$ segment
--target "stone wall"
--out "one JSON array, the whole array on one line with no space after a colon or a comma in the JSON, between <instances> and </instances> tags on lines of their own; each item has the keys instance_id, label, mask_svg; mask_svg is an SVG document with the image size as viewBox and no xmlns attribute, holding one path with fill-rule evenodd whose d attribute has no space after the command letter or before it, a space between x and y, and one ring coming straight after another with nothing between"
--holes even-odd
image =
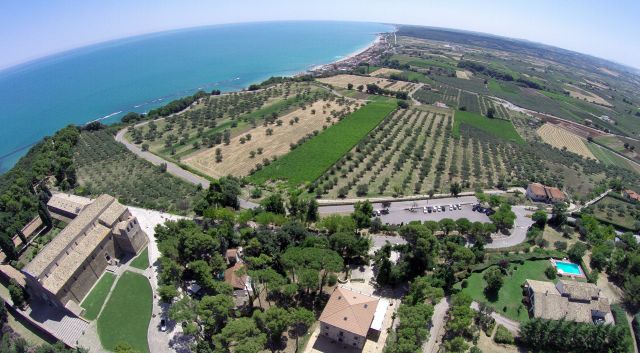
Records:
<instances>
[{"instance_id":1,"label":"stone wall","mask_svg":"<svg viewBox=\"0 0 640 353\"><path fill-rule=\"evenodd\" d=\"M69 300L73 300L79 304L90 290L103 273L109 264L106 257L108 255L112 264L117 255L114 245L113 237L109 235L102 242L83 263L58 295L63 305Z\"/></svg>"},{"instance_id":2,"label":"stone wall","mask_svg":"<svg viewBox=\"0 0 640 353\"><path fill-rule=\"evenodd\" d=\"M331 340L336 342L336 344L343 344L343 345L358 349L362 349L366 341L366 337L359 336L323 322L320 322L321 326L321 335Z\"/></svg>"}]
</instances>

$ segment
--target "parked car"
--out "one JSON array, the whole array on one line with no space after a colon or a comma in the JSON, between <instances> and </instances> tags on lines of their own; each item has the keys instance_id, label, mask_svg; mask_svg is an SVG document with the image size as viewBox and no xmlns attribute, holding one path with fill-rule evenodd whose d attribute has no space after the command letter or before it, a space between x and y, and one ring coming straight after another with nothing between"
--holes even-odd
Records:
<instances>
[{"instance_id":1,"label":"parked car","mask_svg":"<svg viewBox=\"0 0 640 353\"><path fill-rule=\"evenodd\" d=\"M488 216L490 216L496 213L494 210L490 209L486 209L486 211L484 213Z\"/></svg>"},{"instance_id":2,"label":"parked car","mask_svg":"<svg viewBox=\"0 0 640 353\"><path fill-rule=\"evenodd\" d=\"M381 212L380 213L383 215L387 215L391 212L387 209L383 209L379 211Z\"/></svg>"},{"instance_id":3,"label":"parked car","mask_svg":"<svg viewBox=\"0 0 640 353\"><path fill-rule=\"evenodd\" d=\"M160 331L165 332L167 329L166 323L166 319L162 318L160 322Z\"/></svg>"},{"instance_id":4,"label":"parked car","mask_svg":"<svg viewBox=\"0 0 640 353\"><path fill-rule=\"evenodd\" d=\"M378 210L374 210L373 212L373 216L380 216L381 214L382 213Z\"/></svg>"},{"instance_id":5,"label":"parked car","mask_svg":"<svg viewBox=\"0 0 640 353\"><path fill-rule=\"evenodd\" d=\"M456 206L458 210L462 210L461 206L462 205L458 204Z\"/></svg>"},{"instance_id":6,"label":"parked car","mask_svg":"<svg viewBox=\"0 0 640 353\"><path fill-rule=\"evenodd\" d=\"M449 211L453 211L454 209L453 205L449 205Z\"/></svg>"}]
</instances>

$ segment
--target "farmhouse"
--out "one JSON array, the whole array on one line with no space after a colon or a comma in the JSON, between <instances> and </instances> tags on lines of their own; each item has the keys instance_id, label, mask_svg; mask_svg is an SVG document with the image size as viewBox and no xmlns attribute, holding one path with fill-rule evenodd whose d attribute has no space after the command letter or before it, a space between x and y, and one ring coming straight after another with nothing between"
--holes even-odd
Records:
<instances>
[{"instance_id":1,"label":"farmhouse","mask_svg":"<svg viewBox=\"0 0 640 353\"><path fill-rule=\"evenodd\" d=\"M121 204L112 196L102 195L89 203L80 206L64 195L54 195L48 203L48 208L53 217L71 219L66 227L29 262L20 272L21 282L29 293L32 299L40 299L53 306L67 308L74 312L79 309L79 304L108 266L117 264L118 258L139 253L148 242L148 237L141 229L137 220L126 207ZM6 277L14 278L17 274L0 269Z\"/></svg>"},{"instance_id":2,"label":"farmhouse","mask_svg":"<svg viewBox=\"0 0 640 353\"><path fill-rule=\"evenodd\" d=\"M337 342L346 346L358 349L362 349L369 335L374 336L379 335L388 305L388 301L373 296L367 295L342 287L337 287L332 294L323 311L319 319L321 326L321 335L329 339L333 342Z\"/></svg>"},{"instance_id":3,"label":"farmhouse","mask_svg":"<svg viewBox=\"0 0 640 353\"><path fill-rule=\"evenodd\" d=\"M530 311L533 317L546 319L557 320L564 319L572 321L587 323L613 323L613 317L610 310L610 304L608 298L601 296L601 291L595 284L573 281L561 280L555 285L551 282L539 281L527 279L524 286L530 303Z\"/></svg>"},{"instance_id":4,"label":"farmhouse","mask_svg":"<svg viewBox=\"0 0 640 353\"><path fill-rule=\"evenodd\" d=\"M527 188L526 195L533 201L543 202L548 203L554 203L565 202L567 198L564 192L559 189L555 187L550 187L543 185L539 183L530 183Z\"/></svg>"},{"instance_id":5,"label":"farmhouse","mask_svg":"<svg viewBox=\"0 0 640 353\"><path fill-rule=\"evenodd\" d=\"M640 194L632 190L628 189L623 191L623 196L628 200L634 202L640 202Z\"/></svg>"},{"instance_id":6,"label":"farmhouse","mask_svg":"<svg viewBox=\"0 0 640 353\"><path fill-rule=\"evenodd\" d=\"M236 248L231 253L228 250L226 255L229 266L224 272L224 281L232 287L235 307L241 307L248 303L251 290L251 279L247 274L247 268L240 258L237 256L238 252ZM231 254L236 255L231 257Z\"/></svg>"}]
</instances>

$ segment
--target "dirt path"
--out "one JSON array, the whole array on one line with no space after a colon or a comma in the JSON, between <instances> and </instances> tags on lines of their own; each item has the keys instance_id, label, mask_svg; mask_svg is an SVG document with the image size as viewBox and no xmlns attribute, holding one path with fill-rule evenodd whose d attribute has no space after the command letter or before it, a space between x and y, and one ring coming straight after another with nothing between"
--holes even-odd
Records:
<instances>
[{"instance_id":1,"label":"dirt path","mask_svg":"<svg viewBox=\"0 0 640 353\"><path fill-rule=\"evenodd\" d=\"M518 337L520 330L520 322L507 318L495 312L491 312L491 316L496 322L498 324L502 325L513 334ZM475 310L479 312L479 303L473 301L470 307Z\"/></svg>"},{"instance_id":2,"label":"dirt path","mask_svg":"<svg viewBox=\"0 0 640 353\"><path fill-rule=\"evenodd\" d=\"M450 298L446 297L441 299L439 303L435 305L433 314L431 322L431 326L429 334L429 339L425 343L422 348L422 353L434 353L439 351L440 345L442 342L442 338L445 332L444 328L445 322L445 318L450 306L449 299Z\"/></svg>"}]
</instances>

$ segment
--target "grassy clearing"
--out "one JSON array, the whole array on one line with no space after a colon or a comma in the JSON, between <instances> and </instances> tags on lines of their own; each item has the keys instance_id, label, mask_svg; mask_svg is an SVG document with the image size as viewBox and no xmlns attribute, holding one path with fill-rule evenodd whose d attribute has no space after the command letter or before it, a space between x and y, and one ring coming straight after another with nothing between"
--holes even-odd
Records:
<instances>
[{"instance_id":1,"label":"grassy clearing","mask_svg":"<svg viewBox=\"0 0 640 353\"><path fill-rule=\"evenodd\" d=\"M147 269L149 266L148 248L145 248L131 263L130 265L136 268L143 270Z\"/></svg>"},{"instance_id":2,"label":"grassy clearing","mask_svg":"<svg viewBox=\"0 0 640 353\"><path fill-rule=\"evenodd\" d=\"M396 108L396 102L392 99L383 100L369 103L365 106L289 153L251 176L250 180L256 183L262 183L270 179L282 179L287 180L292 184L296 184L314 181L374 128L390 113Z\"/></svg>"},{"instance_id":3,"label":"grassy clearing","mask_svg":"<svg viewBox=\"0 0 640 353\"><path fill-rule=\"evenodd\" d=\"M488 86L489 90L495 93L512 94L517 94L519 89L515 86L504 83L499 82L495 79L491 79L490 81L489 79Z\"/></svg>"},{"instance_id":4,"label":"grassy clearing","mask_svg":"<svg viewBox=\"0 0 640 353\"><path fill-rule=\"evenodd\" d=\"M83 317L89 320L95 320L99 313L116 277L112 273L105 272L90 292L85 298L81 304L81 307L85 309Z\"/></svg>"},{"instance_id":5,"label":"grassy clearing","mask_svg":"<svg viewBox=\"0 0 640 353\"><path fill-rule=\"evenodd\" d=\"M121 342L129 343L135 350L142 353L149 352L147 332L152 310L152 290L148 281L143 275L127 271L119 279L113 291L111 296L97 322L98 332L102 346L107 349L113 351L116 345Z\"/></svg>"},{"instance_id":6,"label":"grassy clearing","mask_svg":"<svg viewBox=\"0 0 640 353\"><path fill-rule=\"evenodd\" d=\"M480 273L473 273L467 280L468 286L462 290L470 295L475 301L487 303L496 310L497 313L504 315L509 318L523 322L529 320L527 309L522 303L522 297L523 297L521 285L528 279L539 280L547 280L544 271L551 263L546 260L541 260L537 261L527 261L523 264L511 264L509 268L511 275L505 277L504 284L499 290L497 298L488 299L484 292L486 283L482 277L484 272Z\"/></svg>"},{"instance_id":7,"label":"grassy clearing","mask_svg":"<svg viewBox=\"0 0 640 353\"><path fill-rule=\"evenodd\" d=\"M524 141L517 132L510 121L495 119L489 119L477 113L465 111L456 111L453 130L453 136L455 137L460 136L460 125L464 123L473 127L484 131L494 135L519 144L524 144Z\"/></svg>"}]
</instances>

